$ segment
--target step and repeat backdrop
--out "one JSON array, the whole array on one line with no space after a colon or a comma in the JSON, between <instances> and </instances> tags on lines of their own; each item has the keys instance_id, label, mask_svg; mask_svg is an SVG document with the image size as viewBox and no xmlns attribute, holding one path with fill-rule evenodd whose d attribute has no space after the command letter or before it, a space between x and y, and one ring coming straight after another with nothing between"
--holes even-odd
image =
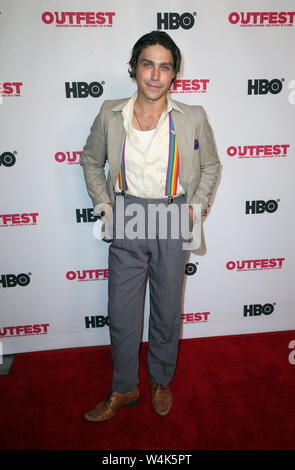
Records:
<instances>
[{"instance_id":1,"label":"step and repeat backdrop","mask_svg":"<svg viewBox=\"0 0 295 470\"><path fill-rule=\"evenodd\" d=\"M52 0L0 0L0 111L1 119L0 162L1 201L0 216L0 296L1 300L0 343L4 354L42 350L110 344L107 303L109 245L96 238L93 230L97 223L86 188L79 158L93 122L104 100L128 97L136 90L136 85L128 76L128 63L133 45L140 36L155 29L166 31L180 47L183 57L182 71L170 90L172 99L204 106L213 129L221 164L221 173L217 188L203 221L205 247L200 253L191 253L186 266L181 338L189 338L290 330L294 329L294 259L295 89L294 49L295 33L295 2L286 0L267 1L235 0L162 1ZM143 320L143 341L147 341L149 309L148 284Z\"/></svg>"}]
</instances>

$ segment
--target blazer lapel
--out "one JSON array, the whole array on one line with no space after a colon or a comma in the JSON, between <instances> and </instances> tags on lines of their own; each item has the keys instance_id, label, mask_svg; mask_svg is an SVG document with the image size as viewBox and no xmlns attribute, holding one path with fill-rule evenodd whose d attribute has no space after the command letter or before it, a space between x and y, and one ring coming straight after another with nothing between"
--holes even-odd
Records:
<instances>
[{"instance_id":1,"label":"blazer lapel","mask_svg":"<svg viewBox=\"0 0 295 470\"><path fill-rule=\"evenodd\" d=\"M174 125L179 152L179 179L182 186L186 191L188 185L191 172L191 167L193 155L193 144L194 140L193 127L191 123L187 117L185 113L173 109L172 113L172 117Z\"/></svg>"},{"instance_id":2,"label":"blazer lapel","mask_svg":"<svg viewBox=\"0 0 295 470\"><path fill-rule=\"evenodd\" d=\"M121 112L113 112L109 120L108 125L108 153L110 161L109 162L110 174L114 187L115 187L120 169L124 140L125 134L125 130L123 125L122 114Z\"/></svg>"}]
</instances>

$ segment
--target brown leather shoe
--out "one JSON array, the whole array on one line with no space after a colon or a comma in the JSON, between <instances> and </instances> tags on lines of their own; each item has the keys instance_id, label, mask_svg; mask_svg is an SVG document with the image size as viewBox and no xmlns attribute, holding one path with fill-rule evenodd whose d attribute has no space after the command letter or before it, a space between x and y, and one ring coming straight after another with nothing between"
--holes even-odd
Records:
<instances>
[{"instance_id":1,"label":"brown leather shoe","mask_svg":"<svg viewBox=\"0 0 295 470\"><path fill-rule=\"evenodd\" d=\"M136 389L131 392L124 394L120 394L116 392L111 391L105 400L97 405L94 409L86 413L84 416L87 421L92 421L99 422L108 420L115 416L115 415L122 406L131 406L135 404L139 401L139 391L137 387Z\"/></svg>"},{"instance_id":2,"label":"brown leather shoe","mask_svg":"<svg viewBox=\"0 0 295 470\"><path fill-rule=\"evenodd\" d=\"M151 382L152 404L153 407L156 413L162 416L164 416L168 414L171 408L172 404L172 396L171 391L169 385L163 386L163 385L152 382Z\"/></svg>"}]
</instances>

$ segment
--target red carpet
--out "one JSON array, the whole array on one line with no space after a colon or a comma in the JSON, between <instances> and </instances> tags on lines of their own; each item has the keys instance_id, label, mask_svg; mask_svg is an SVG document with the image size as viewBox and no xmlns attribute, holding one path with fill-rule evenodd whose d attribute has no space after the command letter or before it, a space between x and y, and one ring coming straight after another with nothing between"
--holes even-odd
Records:
<instances>
[{"instance_id":1,"label":"red carpet","mask_svg":"<svg viewBox=\"0 0 295 470\"><path fill-rule=\"evenodd\" d=\"M0 449L49 449L81 450L85 449L132 450L139 449L152 450L219 450L245 450L249 449L288 450L295 448L295 364L290 364L288 358L291 351L288 347L290 341L295 339L295 331L186 340L180 342L178 366L172 385L174 404L170 414L164 418L156 415L151 407L146 364L147 344L142 344L140 378L141 402L133 407L121 409L113 420L103 423L91 423L84 421L83 414L106 397L111 381L112 371L109 347L85 348L17 354L12 365L9 375L0 377L0 426L1 430Z\"/></svg>"}]
</instances>

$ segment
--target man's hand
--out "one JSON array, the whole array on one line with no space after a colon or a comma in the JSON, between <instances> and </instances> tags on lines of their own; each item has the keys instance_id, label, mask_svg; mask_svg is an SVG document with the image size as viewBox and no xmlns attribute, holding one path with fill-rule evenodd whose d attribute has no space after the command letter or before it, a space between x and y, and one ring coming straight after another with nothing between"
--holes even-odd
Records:
<instances>
[{"instance_id":1,"label":"man's hand","mask_svg":"<svg viewBox=\"0 0 295 470\"><path fill-rule=\"evenodd\" d=\"M102 212L104 212L104 214L107 218L111 215L112 209L112 204L110 203L106 204L102 207L101 213Z\"/></svg>"},{"instance_id":2,"label":"man's hand","mask_svg":"<svg viewBox=\"0 0 295 470\"><path fill-rule=\"evenodd\" d=\"M110 222L108 219L111 219L112 209L112 204L110 203L108 203L104 205L101 210L101 214L103 223L102 230L104 233L108 235L108 238L107 239L105 235L102 239L102 240L108 243L111 243L113 239L110 236L112 232L112 228L111 231L111 233L109 233L109 228L108 226ZM104 218L105 216L105 220Z\"/></svg>"}]
</instances>

